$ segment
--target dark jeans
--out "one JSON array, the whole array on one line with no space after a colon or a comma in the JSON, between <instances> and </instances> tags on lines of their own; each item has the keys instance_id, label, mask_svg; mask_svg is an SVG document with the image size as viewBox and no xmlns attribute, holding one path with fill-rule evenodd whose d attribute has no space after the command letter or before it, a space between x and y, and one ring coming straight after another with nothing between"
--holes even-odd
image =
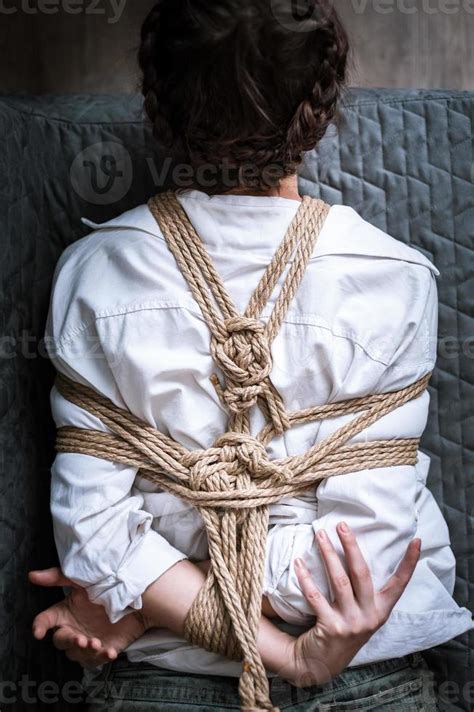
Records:
<instances>
[{"instance_id":1,"label":"dark jeans","mask_svg":"<svg viewBox=\"0 0 474 712\"><path fill-rule=\"evenodd\" d=\"M415 653L402 657L347 669L330 683L320 686L298 689L279 678L270 679L272 702L282 710L291 710L295 712L335 712L358 711L435 712L438 708L434 687L434 677L420 653ZM207 712L211 710L239 710L237 678L203 675L185 674L164 669L144 663L129 663L125 656L120 656L117 660L106 665L89 685L86 712L179 712L188 710L194 712Z\"/></svg>"}]
</instances>

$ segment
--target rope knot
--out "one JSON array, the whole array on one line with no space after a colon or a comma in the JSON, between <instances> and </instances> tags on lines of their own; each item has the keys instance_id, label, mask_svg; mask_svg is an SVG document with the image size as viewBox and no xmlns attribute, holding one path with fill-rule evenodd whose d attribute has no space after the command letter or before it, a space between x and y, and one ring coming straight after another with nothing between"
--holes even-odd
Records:
<instances>
[{"instance_id":1,"label":"rope knot","mask_svg":"<svg viewBox=\"0 0 474 712\"><path fill-rule=\"evenodd\" d=\"M289 467L270 460L263 444L257 438L245 433L228 431L217 438L211 448L189 452L182 458L181 464L189 468L189 487L194 491L216 492L229 491L239 486L239 477L246 475L253 479L276 477L281 481L288 482L292 480L292 472Z\"/></svg>"},{"instance_id":2,"label":"rope knot","mask_svg":"<svg viewBox=\"0 0 474 712\"><path fill-rule=\"evenodd\" d=\"M220 366L228 381L226 389L221 389L220 396L232 412L237 413L247 410L255 404L263 389L263 382L270 373L272 368L272 359L269 341L265 332L265 326L259 320L242 316L236 316L226 319L223 323L223 333L220 339L213 337L211 346L214 360Z\"/></svg>"},{"instance_id":3,"label":"rope knot","mask_svg":"<svg viewBox=\"0 0 474 712\"><path fill-rule=\"evenodd\" d=\"M251 435L244 433L229 431L218 437L213 446L219 448L228 462L231 452L234 460L247 472L251 475L253 479L261 479L267 477L277 476L279 480L289 481L292 477L291 470L270 460L263 443Z\"/></svg>"},{"instance_id":4,"label":"rope knot","mask_svg":"<svg viewBox=\"0 0 474 712\"><path fill-rule=\"evenodd\" d=\"M193 451L187 454L182 460L182 464L189 467L189 486L192 491L204 491L209 492L230 490L235 479L229 471L229 460L221 457L221 453L214 448L204 450Z\"/></svg>"}]
</instances>

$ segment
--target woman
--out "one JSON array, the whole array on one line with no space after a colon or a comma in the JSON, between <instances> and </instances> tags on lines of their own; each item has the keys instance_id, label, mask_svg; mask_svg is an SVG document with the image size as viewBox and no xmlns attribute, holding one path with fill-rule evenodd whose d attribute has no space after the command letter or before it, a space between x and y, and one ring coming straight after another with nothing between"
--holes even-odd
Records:
<instances>
[{"instance_id":1,"label":"woman","mask_svg":"<svg viewBox=\"0 0 474 712\"><path fill-rule=\"evenodd\" d=\"M258 649L272 682L272 702L291 709L437 709L430 672L418 652L470 629L470 615L451 600L454 566L446 525L426 486L427 458L420 453L417 464L367 470L329 478L309 492L271 505ZM314 148L334 118L345 77L348 47L346 35L330 3L311 1L304 16L287 12L286 2L161 0L144 21L139 55L146 109L159 139L168 142L174 159L184 164L191 189L178 194L179 203L205 245L241 313L301 204L295 173L305 151ZM183 638L186 617L203 585L209 555L204 527L195 509L137 477L137 468L73 452L60 452L53 466L51 503L57 548L63 571L34 572L31 580L41 585L73 585L75 589L65 602L36 617L33 630L39 639L55 627L54 643L88 668L110 660L97 678L107 683L91 703L91 709L202 709L238 707L237 682L240 664L189 645ZM207 448L226 427L228 412L209 382L213 370L208 331L149 209L145 204L100 226L64 251L56 270L47 329L52 358L58 370L89 386L191 449ZM327 215L303 281L273 347L272 383L293 410L403 388L428 374L434 366L436 333L436 269L426 258L369 225L350 209L334 205ZM426 422L428 399L426 392L361 433L359 441L420 436ZM268 449L274 460L298 453L330 434L344 416L331 422L313 423L275 440ZM107 430L98 418L70 402L54 387L51 402L56 424ZM417 566L421 541L414 534L429 538ZM345 554L346 571L337 553Z\"/></svg>"}]
</instances>

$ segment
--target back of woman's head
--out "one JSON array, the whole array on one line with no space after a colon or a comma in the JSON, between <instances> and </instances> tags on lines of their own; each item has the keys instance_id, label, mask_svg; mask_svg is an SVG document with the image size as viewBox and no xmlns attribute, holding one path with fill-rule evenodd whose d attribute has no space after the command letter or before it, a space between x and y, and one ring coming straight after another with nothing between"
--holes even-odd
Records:
<instances>
[{"instance_id":1,"label":"back of woman's head","mask_svg":"<svg viewBox=\"0 0 474 712\"><path fill-rule=\"evenodd\" d=\"M143 76L142 89L145 99L145 109L152 122L157 139L172 147L172 154L192 167L192 185L209 193L225 192L237 187L259 191L277 186L282 178L295 173L305 151L311 150L323 136L336 113L341 91L345 83L348 46L347 36L332 5L332 0L305 0L303 10L296 0L163 0L157 2L145 20L142 28L139 61Z\"/></svg>"}]
</instances>

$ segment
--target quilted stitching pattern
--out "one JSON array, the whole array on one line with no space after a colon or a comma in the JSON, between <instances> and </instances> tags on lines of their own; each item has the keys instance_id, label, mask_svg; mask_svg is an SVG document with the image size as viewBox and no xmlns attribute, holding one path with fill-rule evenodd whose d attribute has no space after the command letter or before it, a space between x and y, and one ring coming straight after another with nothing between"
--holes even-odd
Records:
<instances>
[{"instance_id":1,"label":"quilted stitching pattern","mask_svg":"<svg viewBox=\"0 0 474 712\"><path fill-rule=\"evenodd\" d=\"M25 674L38 685L43 680L57 680L60 685L78 674L50 645L34 643L29 629L33 615L54 600L54 593L32 589L26 582L27 569L55 564L55 554L48 507L49 466L54 456L54 427L50 417L48 396L54 374L41 345L54 266L64 247L87 232L78 219L83 215L101 222L145 201L156 189L150 158L158 171L165 158L142 123L138 97L76 96L72 97L0 98L0 213L2 217L0 282L2 338L0 344L0 440L2 535L0 539L1 586L5 607L0 616L0 644L4 680L17 681ZM474 93L461 92L357 90L348 95L338 130L332 129L315 153L309 154L301 173L301 190L331 202L349 204L371 222L424 252L442 272L438 282L440 309L438 366L431 385L431 417L422 445L433 459L428 483L446 517L458 563L455 596L459 604L473 608L472 477L474 470L474 398L473 221L471 146ZM119 142L131 157L133 178L129 191L119 200L92 205L71 189L70 167L79 152L103 141ZM466 635L427 654L441 680L451 680L462 690L474 666L473 640ZM69 710L64 698L56 704L36 702L35 709ZM449 710L470 710L469 698L443 705ZM7 708L26 708L17 688L18 701Z\"/></svg>"}]
</instances>

